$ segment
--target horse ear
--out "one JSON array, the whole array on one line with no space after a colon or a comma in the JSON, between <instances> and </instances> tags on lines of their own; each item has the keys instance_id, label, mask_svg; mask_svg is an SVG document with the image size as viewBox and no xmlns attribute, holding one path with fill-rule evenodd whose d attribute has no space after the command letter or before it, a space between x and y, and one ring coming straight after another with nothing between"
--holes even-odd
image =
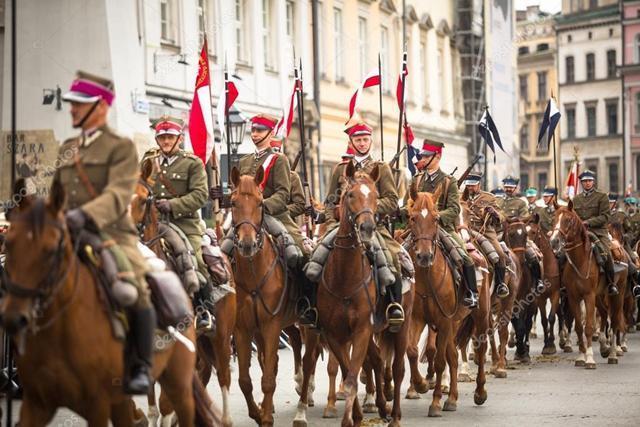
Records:
<instances>
[{"instance_id":1,"label":"horse ear","mask_svg":"<svg viewBox=\"0 0 640 427\"><path fill-rule=\"evenodd\" d=\"M354 178L355 172L355 167L353 163L354 162L349 161L347 164L345 172L345 175L348 180L352 180Z\"/></svg>"},{"instance_id":2,"label":"horse ear","mask_svg":"<svg viewBox=\"0 0 640 427\"><path fill-rule=\"evenodd\" d=\"M264 168L261 166L257 171L255 176L254 178L256 185L260 186L261 185L264 178Z\"/></svg>"},{"instance_id":3,"label":"horse ear","mask_svg":"<svg viewBox=\"0 0 640 427\"><path fill-rule=\"evenodd\" d=\"M59 181L54 179L49 193L49 197L47 205L50 210L53 214L57 214L63 209L66 202L66 194L63 186Z\"/></svg>"},{"instance_id":4,"label":"horse ear","mask_svg":"<svg viewBox=\"0 0 640 427\"><path fill-rule=\"evenodd\" d=\"M415 181L412 181L409 192L411 200L416 201L418 197L418 194L417 185Z\"/></svg>"},{"instance_id":5,"label":"horse ear","mask_svg":"<svg viewBox=\"0 0 640 427\"><path fill-rule=\"evenodd\" d=\"M568 203L567 207L569 211L573 211L574 203L573 205L573 200L570 199Z\"/></svg>"},{"instance_id":6,"label":"horse ear","mask_svg":"<svg viewBox=\"0 0 640 427\"><path fill-rule=\"evenodd\" d=\"M238 187L240 179L240 172L237 167L234 166L232 169L231 174L231 181L234 187Z\"/></svg>"},{"instance_id":7,"label":"horse ear","mask_svg":"<svg viewBox=\"0 0 640 427\"><path fill-rule=\"evenodd\" d=\"M540 216L539 213L536 212L532 215L530 223L531 222L535 224L539 224L540 220Z\"/></svg>"},{"instance_id":8,"label":"horse ear","mask_svg":"<svg viewBox=\"0 0 640 427\"><path fill-rule=\"evenodd\" d=\"M153 171L153 163L152 159L148 158L143 161L143 162L141 166L141 173L140 177L143 181L147 181L147 180L151 175Z\"/></svg>"},{"instance_id":9,"label":"horse ear","mask_svg":"<svg viewBox=\"0 0 640 427\"><path fill-rule=\"evenodd\" d=\"M377 182L380 176L379 164L376 164L370 174L369 174L371 179L375 182Z\"/></svg>"}]
</instances>

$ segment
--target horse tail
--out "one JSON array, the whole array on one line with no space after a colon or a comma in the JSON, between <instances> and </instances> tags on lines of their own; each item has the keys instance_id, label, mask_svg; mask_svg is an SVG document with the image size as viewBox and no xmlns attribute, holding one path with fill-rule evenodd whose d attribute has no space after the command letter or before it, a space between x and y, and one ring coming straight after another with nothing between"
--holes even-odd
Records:
<instances>
[{"instance_id":1,"label":"horse tail","mask_svg":"<svg viewBox=\"0 0 640 427\"><path fill-rule=\"evenodd\" d=\"M192 380L192 389L195 406L195 425L205 427L217 427L222 425L221 416L220 411L215 406L201 382L196 372L194 372Z\"/></svg>"},{"instance_id":2,"label":"horse tail","mask_svg":"<svg viewBox=\"0 0 640 427\"><path fill-rule=\"evenodd\" d=\"M456 345L460 348L466 345L471 337L474 325L474 318L470 315L464 319L457 332L455 339Z\"/></svg>"}]
</instances>

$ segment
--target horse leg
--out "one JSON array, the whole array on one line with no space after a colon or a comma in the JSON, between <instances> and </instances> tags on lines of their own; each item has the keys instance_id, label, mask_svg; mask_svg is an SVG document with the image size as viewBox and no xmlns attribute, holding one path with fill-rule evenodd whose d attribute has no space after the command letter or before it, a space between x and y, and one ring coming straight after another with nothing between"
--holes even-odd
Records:
<instances>
[{"instance_id":1,"label":"horse leg","mask_svg":"<svg viewBox=\"0 0 640 427\"><path fill-rule=\"evenodd\" d=\"M261 414L252 394L253 390L253 387L249 371L251 362L251 346L252 338L245 331L240 328L238 328L235 333L236 351L237 351L238 359L239 385L247 403L249 416L260 425L261 419Z\"/></svg>"},{"instance_id":2,"label":"horse leg","mask_svg":"<svg viewBox=\"0 0 640 427\"><path fill-rule=\"evenodd\" d=\"M399 426L402 415L400 398L401 390L401 386L403 382L405 373L405 366L404 357L407 350L407 346L409 339L410 329L405 325L394 338L394 351L392 369L393 373L394 393L393 407L391 412L392 420L389 427L395 427Z\"/></svg>"},{"instance_id":3,"label":"horse leg","mask_svg":"<svg viewBox=\"0 0 640 427\"><path fill-rule=\"evenodd\" d=\"M584 330L582 322L582 314L580 305L580 301L576 298L567 298L572 317L574 320L575 325L574 329L577 337L577 342L578 346L579 354L574 363L576 367L584 367L586 360L586 351L584 339Z\"/></svg>"},{"instance_id":4,"label":"horse leg","mask_svg":"<svg viewBox=\"0 0 640 427\"><path fill-rule=\"evenodd\" d=\"M490 318L489 320L490 326L488 330L488 339L490 344L491 350L491 356L492 366L490 372L495 375L497 371L499 363L500 355L499 357L498 347L496 344L495 334L495 330L493 324L493 317L490 313Z\"/></svg>"},{"instance_id":5,"label":"horse leg","mask_svg":"<svg viewBox=\"0 0 640 427\"><path fill-rule=\"evenodd\" d=\"M436 342L438 333L437 333L429 327L425 346L426 346L424 351L428 362L427 376L426 379L428 381L430 390L435 387L434 375L435 373L435 366L434 362L436 355Z\"/></svg>"},{"instance_id":6,"label":"horse leg","mask_svg":"<svg viewBox=\"0 0 640 427\"><path fill-rule=\"evenodd\" d=\"M109 404L105 401L100 401L96 400L91 402L90 409L87 413L81 414L87 421L87 427L108 427L109 423L111 409ZM22 426L22 422L20 425Z\"/></svg>"},{"instance_id":7,"label":"horse leg","mask_svg":"<svg viewBox=\"0 0 640 427\"><path fill-rule=\"evenodd\" d=\"M263 394L263 398L261 406L262 417L261 422L262 426L273 426L273 395L275 391L278 366L278 353L279 337L281 329L278 321L273 321L263 326L262 334L264 348L263 352L264 356L264 368L262 376L261 386Z\"/></svg>"},{"instance_id":8,"label":"horse leg","mask_svg":"<svg viewBox=\"0 0 640 427\"><path fill-rule=\"evenodd\" d=\"M442 389L442 375L446 365L446 360L447 340L449 339L450 329L449 324L444 327L439 328L436 338L436 350L434 362L436 374L436 381L433 395L433 399L428 412L428 417L438 417L442 416L440 402L443 394Z\"/></svg>"},{"instance_id":9,"label":"horse leg","mask_svg":"<svg viewBox=\"0 0 640 427\"><path fill-rule=\"evenodd\" d=\"M347 397L345 401L345 413L343 419L343 427L350 426L354 424L358 425L362 419L362 414L359 403L357 399L358 374L363 364L368 348L368 344L372 337L369 324L354 328L354 338L352 344L352 350L351 357L349 361L349 367L347 376L345 380L345 390Z\"/></svg>"},{"instance_id":10,"label":"horse leg","mask_svg":"<svg viewBox=\"0 0 640 427\"><path fill-rule=\"evenodd\" d=\"M350 372L349 348L349 344L341 344L328 335L326 338L328 346L338 361L344 381L345 391L345 410L341 426L346 427L353 426L353 422L351 415L352 408L357 402L357 381L355 378L357 373L353 375L354 380L350 380L351 370ZM355 386L356 390L352 390Z\"/></svg>"},{"instance_id":11,"label":"horse leg","mask_svg":"<svg viewBox=\"0 0 640 427\"><path fill-rule=\"evenodd\" d=\"M339 364L336 358L333 353L329 351L329 357L327 365L327 371L329 378L329 392L327 398L327 404L324 410L323 414L323 418L336 418L337 416L336 402L337 398L336 389L336 379L338 372Z\"/></svg>"},{"instance_id":12,"label":"horse leg","mask_svg":"<svg viewBox=\"0 0 640 427\"><path fill-rule=\"evenodd\" d=\"M287 335L289 339L289 343L292 349L294 358L294 379L296 386L295 385L296 392L300 395L303 374L302 373L302 340L300 332L296 326L292 325L283 329L283 330Z\"/></svg>"},{"instance_id":13,"label":"horse leg","mask_svg":"<svg viewBox=\"0 0 640 427\"><path fill-rule=\"evenodd\" d=\"M506 308L502 307L501 313L500 315L498 329L499 340L498 363L495 373L496 378L507 378L507 369L506 371L507 364L506 355L507 351L508 331L508 327L509 323L505 320L509 317L506 312Z\"/></svg>"},{"instance_id":14,"label":"horse leg","mask_svg":"<svg viewBox=\"0 0 640 427\"><path fill-rule=\"evenodd\" d=\"M446 343L446 355L447 365L449 366L450 380L449 395L443 406L444 411L457 411L458 389L457 383L458 367L458 352L454 341L454 337L451 335Z\"/></svg>"},{"instance_id":15,"label":"horse leg","mask_svg":"<svg viewBox=\"0 0 640 427\"><path fill-rule=\"evenodd\" d=\"M147 413L147 417L149 424L153 426L157 425L160 415L159 410L157 404L157 400L155 390L155 383L154 381L147 396L147 402L148 408Z\"/></svg>"},{"instance_id":16,"label":"horse leg","mask_svg":"<svg viewBox=\"0 0 640 427\"><path fill-rule=\"evenodd\" d=\"M305 341L305 352L302 361L302 382L300 392L300 398L296 414L293 423L293 427L307 427L307 420L306 416L308 405L308 399L309 395L308 391L310 378L313 367L317 364L319 336L316 334L310 332L306 334ZM325 416L327 413L328 406L325 410ZM335 401L333 408L335 413Z\"/></svg>"},{"instance_id":17,"label":"horse leg","mask_svg":"<svg viewBox=\"0 0 640 427\"><path fill-rule=\"evenodd\" d=\"M20 410L20 427L43 427L47 426L55 414L56 410L43 402L36 398L32 398L29 394L24 393L22 403Z\"/></svg>"},{"instance_id":18,"label":"horse leg","mask_svg":"<svg viewBox=\"0 0 640 427\"><path fill-rule=\"evenodd\" d=\"M597 298L596 303L596 307L597 311L600 315L601 319L606 319L600 323L600 328L601 332L598 336L598 340L600 347L600 353L601 357L606 358L608 357L611 351L611 348L608 343L606 330L607 326L607 322L606 320L608 317L607 307L605 306L603 298Z\"/></svg>"},{"instance_id":19,"label":"horse leg","mask_svg":"<svg viewBox=\"0 0 640 427\"><path fill-rule=\"evenodd\" d=\"M133 419L137 411L134 401L130 399L115 405L112 405L110 409L111 419L112 425L115 427L125 427L143 425L149 425L149 420L145 418L138 420ZM145 417L142 412L142 417Z\"/></svg>"},{"instance_id":20,"label":"horse leg","mask_svg":"<svg viewBox=\"0 0 640 427\"><path fill-rule=\"evenodd\" d=\"M229 403L231 379L230 367L231 351L231 334L228 327L223 327L219 320L217 327L216 334L214 341L215 351L214 361L218 383L220 387L222 396L222 426L229 427L233 424L230 412ZM203 386L206 386L207 382L203 382Z\"/></svg>"},{"instance_id":21,"label":"horse leg","mask_svg":"<svg viewBox=\"0 0 640 427\"><path fill-rule=\"evenodd\" d=\"M419 393L422 394L428 391L429 387L424 377L421 376L418 365L418 359L419 355L418 350L418 344L421 333L425 326L424 320L414 315L410 327L411 327L410 340L406 352L410 367L410 387L405 397L407 399L419 399Z\"/></svg>"},{"instance_id":22,"label":"horse leg","mask_svg":"<svg viewBox=\"0 0 640 427\"><path fill-rule=\"evenodd\" d=\"M558 291L552 287L551 295L550 299L551 305L548 317L549 331L549 345L544 347L548 348L545 354L555 354L557 350L555 344L555 326L557 314L558 313L559 301L560 296Z\"/></svg>"},{"instance_id":23,"label":"horse leg","mask_svg":"<svg viewBox=\"0 0 640 427\"><path fill-rule=\"evenodd\" d=\"M367 373L366 390L366 400L371 398L375 392L375 405L378 409L378 413L382 419L387 419L387 412L385 394L383 391L387 386L386 374L383 380L383 371L385 368L385 364L380 355L380 350L372 338L367 349L367 357L365 360L363 370ZM375 377L375 385L373 376L371 374L372 370ZM364 405L363 406L363 410L365 410Z\"/></svg>"},{"instance_id":24,"label":"horse leg","mask_svg":"<svg viewBox=\"0 0 640 427\"><path fill-rule=\"evenodd\" d=\"M588 369L596 369L596 364L593 358L592 338L594 330L594 325L593 325L595 313L595 293L591 293L587 295L585 300L586 316L585 326L586 348L586 358L585 367ZM602 322L606 322L606 317L602 319Z\"/></svg>"},{"instance_id":25,"label":"horse leg","mask_svg":"<svg viewBox=\"0 0 640 427\"><path fill-rule=\"evenodd\" d=\"M537 301L536 307L540 314L540 318L543 329L543 336L544 346L543 344L542 354L546 354L547 349L549 344L550 335L549 328L549 320L547 316L546 309L546 299L540 298L541 301ZM532 323L535 325L535 316Z\"/></svg>"}]
</instances>

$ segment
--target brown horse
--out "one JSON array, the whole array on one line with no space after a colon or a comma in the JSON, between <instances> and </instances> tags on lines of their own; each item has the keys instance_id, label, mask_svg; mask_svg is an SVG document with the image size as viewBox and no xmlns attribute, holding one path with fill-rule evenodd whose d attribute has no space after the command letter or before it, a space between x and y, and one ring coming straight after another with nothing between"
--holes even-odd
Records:
<instances>
[{"instance_id":1,"label":"brown horse","mask_svg":"<svg viewBox=\"0 0 640 427\"><path fill-rule=\"evenodd\" d=\"M54 183L48 200L24 197L11 214L11 225L7 235L7 261L4 281L8 291L2 301L2 323L11 336L18 351L16 362L24 390L20 418L21 426L45 426L53 417L58 407L67 407L86 419L90 426L107 426L109 418L117 426L131 426L133 421L133 400L123 393L121 382L124 370L123 343L113 337L109 316L103 302L100 287L91 271L78 257L64 221L65 194L61 185ZM213 425L214 421L209 399L195 372L195 355L183 345L172 343L154 356L152 376L157 378L175 410L181 425ZM195 341L195 330L189 326L183 333L191 342ZM15 194L20 194L21 186L17 186Z\"/></svg>"},{"instance_id":2,"label":"brown horse","mask_svg":"<svg viewBox=\"0 0 640 427\"><path fill-rule=\"evenodd\" d=\"M581 219L573 209L573 203L571 200L566 207L560 207L555 211L554 226L551 238L552 246L564 250L566 257L566 263L563 269L561 279L567 289L567 299L574 319L580 354L574 363L576 367L596 368L596 363L593 357L592 338L594 334L594 326L597 298L601 307L605 312L603 323L609 317L612 323L613 335L613 346L615 350L615 335L624 325L622 313L624 295L621 291L617 297L608 295L604 274L600 274L599 267L594 256L587 230L583 224ZM582 315L580 304L584 300L586 316L583 326ZM626 282L626 275L616 274L619 283L623 275Z\"/></svg>"},{"instance_id":3,"label":"brown horse","mask_svg":"<svg viewBox=\"0 0 640 427\"><path fill-rule=\"evenodd\" d=\"M543 231L539 223L540 218L538 214L534 214L527 225L528 238L535 243L542 253L543 257L545 287L544 292L536 295L536 303L540 312L544 335L544 345L542 351L543 355L555 354L556 352L554 329L555 324L560 302L560 274L558 261L549 241L549 237ZM548 318L546 312L546 301L550 299L551 305Z\"/></svg>"},{"instance_id":4,"label":"brown horse","mask_svg":"<svg viewBox=\"0 0 640 427\"><path fill-rule=\"evenodd\" d=\"M631 278L629 275L627 287L625 285L624 298L624 306L623 310L626 328L627 328L620 338L618 342L620 346L620 350L624 352L628 351L626 337L626 332L635 332L635 324L634 317L636 310L636 300L633 295L632 290L633 283ZM622 245L625 240L624 230L622 224L617 222L613 222L609 224L609 231L613 239ZM640 268L640 262L634 262L629 253L625 253L626 262L635 264L636 269Z\"/></svg>"},{"instance_id":5,"label":"brown horse","mask_svg":"<svg viewBox=\"0 0 640 427\"><path fill-rule=\"evenodd\" d=\"M378 167L374 168L371 175L355 171L353 164L349 163L345 172L347 185L341 196L340 221L334 247L326 262L317 295L317 304L320 332L338 360L344 380L345 396L345 410L341 426L360 425L363 415L357 396L357 377L367 356L374 369L378 385L376 402L381 417L386 419L386 404L382 390L382 360L378 349L373 340L374 324L385 323L376 321L378 299L372 270L364 248L372 241L376 228L377 191L375 184L378 178ZM301 396L293 425L299 427L307 425L306 415L309 380L317 356L318 334L307 334L303 364L304 377ZM398 390L402 381L403 363L395 362L394 367L394 381ZM398 425L400 416L398 398L395 399L392 425ZM407 337L405 325L397 334Z\"/></svg>"},{"instance_id":6,"label":"brown horse","mask_svg":"<svg viewBox=\"0 0 640 427\"><path fill-rule=\"evenodd\" d=\"M235 332L235 339L238 356L239 383L248 405L249 416L259 424L267 426L273 425L273 396L275 389L278 364L278 349L279 337L282 329L293 324L296 320L293 294L284 261L279 255L275 240L266 231L263 224L264 208L262 194L259 187L265 173L261 167L255 177L241 176L238 168L233 168L231 178L234 189L231 196L234 243L234 260L233 265L237 291L237 312ZM249 371L251 356L251 343L255 336L258 349L258 355L263 372L262 381L263 400L260 409L253 398L253 388Z\"/></svg>"},{"instance_id":7,"label":"brown horse","mask_svg":"<svg viewBox=\"0 0 640 427\"><path fill-rule=\"evenodd\" d=\"M214 367L222 393L222 424L229 427L232 423L229 406L229 390L231 383L230 361L231 357L231 337L235 327L236 309L236 293L229 293L216 303L214 309L214 314L216 318L216 327L213 333L202 334L197 337L198 374L205 387L208 383ZM163 243L162 237L158 225L159 213L154 203L155 197L152 190L154 183L154 168L152 160L147 160L142 165L140 178L136 187L134 196L131 202L131 212L133 220L141 231L141 238L155 254L177 273L177 266L170 252ZM152 392L149 397L150 414L155 404L155 396ZM228 271L232 271L228 259L224 258ZM233 275L230 275L229 285L234 287Z\"/></svg>"},{"instance_id":8,"label":"brown horse","mask_svg":"<svg viewBox=\"0 0 640 427\"><path fill-rule=\"evenodd\" d=\"M464 307L450 266L445 257L439 238L439 215L436 202L441 194L419 193L413 184L410 189L411 202L408 213L411 236L410 253L416 267L416 298L413 306L411 345L408 354L411 370L411 382L416 391L423 393L427 391L428 385L418 370L418 357L417 344L421 333L427 323L431 327L429 341L433 341L431 333L436 330L435 343L428 352L432 352L428 359L433 359L436 377L433 399L428 412L429 417L440 417L442 411L453 411L457 410L458 389L457 382L458 352L455 341L456 335L460 332L459 341L466 346L469 338L473 333L478 371L474 396L475 404L482 405L487 399L485 368L484 367L488 342L480 337L489 330L490 297L488 274L482 274L482 281L479 287L479 308L472 310ZM442 377L447 364L449 366L450 376L449 397L442 407L440 403L442 396ZM465 331L459 330L463 324Z\"/></svg>"}]
</instances>

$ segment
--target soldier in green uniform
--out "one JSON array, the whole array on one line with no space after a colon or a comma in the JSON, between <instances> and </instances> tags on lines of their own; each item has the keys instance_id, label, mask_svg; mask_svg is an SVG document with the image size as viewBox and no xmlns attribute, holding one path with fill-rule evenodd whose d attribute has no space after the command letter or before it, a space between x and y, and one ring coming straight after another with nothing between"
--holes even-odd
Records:
<instances>
[{"instance_id":1,"label":"soldier in green uniform","mask_svg":"<svg viewBox=\"0 0 640 427\"><path fill-rule=\"evenodd\" d=\"M557 193L557 189L554 187L546 186L543 191L543 200L546 206L542 207L538 207L535 211L539 215L540 221L540 227L545 234L551 233L553 226L556 199Z\"/></svg>"},{"instance_id":2,"label":"soldier in green uniform","mask_svg":"<svg viewBox=\"0 0 640 427\"><path fill-rule=\"evenodd\" d=\"M640 237L640 210L637 209L637 204L638 202L636 198L632 196L625 198L625 205L627 212L629 216L630 228L630 245L634 249L637 242Z\"/></svg>"},{"instance_id":3,"label":"soldier in green uniform","mask_svg":"<svg viewBox=\"0 0 640 427\"><path fill-rule=\"evenodd\" d=\"M506 272L506 257L499 242L495 228L500 228L504 218L500 212L497 197L490 193L480 190L480 182L483 174L476 172L470 172L464 182L465 188L461 200L465 201L471 213L469 224L466 224L471 230L483 234L490 243L494 250L498 254L498 259L493 263L494 267L494 282L496 286L496 294L501 298L506 298L509 294L509 290L504 281ZM482 251L487 255L486 251Z\"/></svg>"},{"instance_id":4,"label":"soldier in green uniform","mask_svg":"<svg viewBox=\"0 0 640 427\"><path fill-rule=\"evenodd\" d=\"M156 315L152 305L145 277L148 267L137 246L138 242L137 233L128 209L138 177L138 158L135 146L131 140L120 136L107 126L107 116L114 97L113 82L84 72L78 72L69 92L62 96L64 100L70 102L73 127L81 130L81 135L64 141L59 151L60 164L52 179L63 186L67 195L66 208L66 222L71 235L78 237L84 228L99 232L102 238L112 239L130 262L134 277L132 281L137 289L137 300L127 308L130 327L129 331L136 357L130 365L130 372L125 377L124 391L131 394L147 394L151 385L150 374L153 336L156 325Z\"/></svg>"},{"instance_id":5,"label":"soldier in green uniform","mask_svg":"<svg viewBox=\"0 0 640 427\"><path fill-rule=\"evenodd\" d=\"M538 199L538 192L537 188L533 187L528 187L525 192L525 196L527 200L528 206L527 206L529 214L533 214L538 206L537 205L536 203Z\"/></svg>"},{"instance_id":6,"label":"soldier in green uniform","mask_svg":"<svg viewBox=\"0 0 640 427\"><path fill-rule=\"evenodd\" d=\"M372 130L366 123L358 123L349 127L345 131L349 137L349 146L354 152L354 159L348 159L337 165L332 173L325 203L325 216L327 224L327 233L316 249L307 270L308 276L316 278L321 270L327 258L335 236L339 219L335 215L335 207L339 204L341 192L346 184L345 173L346 167L349 162L353 162L357 170L361 170L370 174L377 165L379 170L379 178L376 184L378 196L377 216L381 218L393 216L398 208L398 197L390 167L386 163L374 160L370 154L372 142ZM402 288L402 273L399 256L405 257L403 250L393 238L384 225L384 221L380 221L377 230L377 239L387 259L387 265L376 264L382 288L379 293L385 293L388 305L386 311L387 318L391 326L395 329L404 322L404 312L400 303ZM314 274L310 274L309 267L314 267ZM390 275L385 274L386 268L390 269Z\"/></svg>"},{"instance_id":7,"label":"soldier in green uniform","mask_svg":"<svg viewBox=\"0 0 640 427\"><path fill-rule=\"evenodd\" d=\"M444 146L441 142L425 139L420 154L420 159L417 164L418 169L424 170L413 177L412 182L419 192L425 192L434 193L438 190L442 191L437 203L439 213L440 233L440 240L454 246L461 258L462 275L468 291L463 301L466 306L473 308L478 307L477 286L474 262L468 254L461 238L454 229L460 213L460 196L456 178L443 172L440 167Z\"/></svg>"},{"instance_id":8,"label":"soldier in green uniform","mask_svg":"<svg viewBox=\"0 0 640 427\"><path fill-rule=\"evenodd\" d=\"M629 282L631 284L632 292L635 298L640 297L640 273L634 264L638 261L638 257L631 245L631 223L627 211L618 208L619 195L615 193L609 193L608 197L611 211L611 218L610 223L619 225L621 227L623 234L623 241L621 243L625 252L628 254Z\"/></svg>"},{"instance_id":9,"label":"soldier in green uniform","mask_svg":"<svg viewBox=\"0 0 640 427\"><path fill-rule=\"evenodd\" d=\"M573 200L573 207L587 229L590 237L595 246L596 259L604 270L609 293L611 295L617 295L619 291L615 283L614 276L614 268L612 255L610 249L611 242L609 236L607 225L611 218L611 214L607 194L598 190L595 185L595 173L589 170L586 170L579 175L583 191L575 196Z\"/></svg>"},{"instance_id":10,"label":"soldier in green uniform","mask_svg":"<svg viewBox=\"0 0 640 427\"><path fill-rule=\"evenodd\" d=\"M295 221L299 216L305 213L306 209L305 197L300 176L295 170L290 170L290 177L291 187L290 196L287 204L287 208L289 212L289 216ZM283 140L273 137L270 144L274 152L281 153L282 141Z\"/></svg>"},{"instance_id":11,"label":"soldier in green uniform","mask_svg":"<svg viewBox=\"0 0 640 427\"><path fill-rule=\"evenodd\" d=\"M212 326L212 317L210 313L213 308L206 305L212 290L207 267L202 256L202 228L198 211L205 205L208 197L206 173L202 161L196 156L181 149L184 123L181 119L166 116L153 120L151 126L156 132L155 138L158 148L151 149L144 154L141 165L150 160L156 172L152 191L156 198L156 206L158 211L179 230L170 229L176 234L176 239L182 239L188 252L183 254L178 254L180 274L185 282L185 288L191 297L195 296L196 310L196 325L199 330L210 330ZM199 271L201 280L195 273L194 266ZM190 261L194 256L196 261L196 266Z\"/></svg>"},{"instance_id":12,"label":"soldier in green uniform","mask_svg":"<svg viewBox=\"0 0 640 427\"><path fill-rule=\"evenodd\" d=\"M493 194L496 198L496 203L498 208L501 209L503 204L506 197L506 195L505 191L503 187L500 186L496 188L492 190L491 189L491 194Z\"/></svg>"}]
</instances>

